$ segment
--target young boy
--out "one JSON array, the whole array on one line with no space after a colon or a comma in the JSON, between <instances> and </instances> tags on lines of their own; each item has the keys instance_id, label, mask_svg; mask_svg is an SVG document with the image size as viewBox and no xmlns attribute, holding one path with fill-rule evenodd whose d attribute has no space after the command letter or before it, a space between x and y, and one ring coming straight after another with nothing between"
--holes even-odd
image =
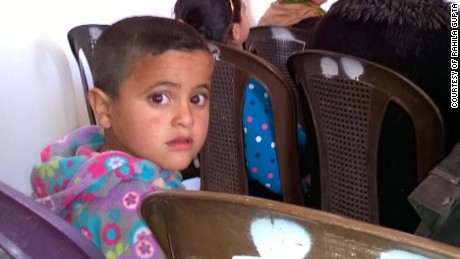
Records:
<instances>
[{"instance_id":1,"label":"young boy","mask_svg":"<svg viewBox=\"0 0 460 259\"><path fill-rule=\"evenodd\" d=\"M212 74L213 60L205 42L199 34L189 26L169 19L153 17L132 17L117 22L104 31L96 45L94 61L94 77L95 87L89 91L89 100L99 125L77 129L44 149L41 154L41 162L35 166L31 176L34 193L41 203L67 220L97 246L107 258L164 258L163 253L143 220L137 212L143 194L160 189L182 188L180 170L186 168L203 145L207 132L209 112L208 100Z\"/></svg>"}]
</instances>

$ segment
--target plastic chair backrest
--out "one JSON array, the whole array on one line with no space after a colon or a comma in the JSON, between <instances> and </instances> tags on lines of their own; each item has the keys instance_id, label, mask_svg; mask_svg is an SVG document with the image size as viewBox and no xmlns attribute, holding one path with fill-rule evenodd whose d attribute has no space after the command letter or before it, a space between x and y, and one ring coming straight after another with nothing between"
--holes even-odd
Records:
<instances>
[{"instance_id":1,"label":"plastic chair backrest","mask_svg":"<svg viewBox=\"0 0 460 259\"><path fill-rule=\"evenodd\" d=\"M296 113L294 97L292 90L279 72L265 61L244 51L239 50L217 43L213 43L218 56L215 64L211 89L210 118L207 139L203 148L200 153L201 167L202 190L230 193L248 194L248 182L245 167L242 120L242 114L244 99L244 95L248 79L253 78L259 81L267 90L272 102L274 121L276 145L283 200L290 203L303 204L303 199L298 162L296 135Z\"/></svg>"},{"instance_id":2,"label":"plastic chair backrest","mask_svg":"<svg viewBox=\"0 0 460 259\"><path fill-rule=\"evenodd\" d=\"M262 58L270 63L280 71L293 89L293 90L297 104L298 117L300 124L305 124L303 115L304 110L301 99L287 69L287 59L292 53L304 50L309 39L310 33L309 31L297 28L278 26L259 26L250 28L249 36L245 42L245 48L250 52Z\"/></svg>"},{"instance_id":3,"label":"plastic chair backrest","mask_svg":"<svg viewBox=\"0 0 460 259\"><path fill-rule=\"evenodd\" d=\"M258 40L251 45L251 52L264 59L273 65L282 73L286 80L293 85L291 77L287 69L286 63L288 58L292 53L304 50L305 48L305 42L294 39L287 39L269 38Z\"/></svg>"},{"instance_id":4,"label":"plastic chair backrest","mask_svg":"<svg viewBox=\"0 0 460 259\"><path fill-rule=\"evenodd\" d=\"M363 221L379 224L379 211L377 187L377 153L381 126L386 109L391 101L402 107L410 116L415 127L417 155L417 177L416 182L420 183L439 160L443 153L444 132L442 119L439 110L426 94L413 83L396 72L366 60L343 54L318 50L308 50L291 55L288 60L288 68L296 82L302 88L308 102L313 118L319 152L321 191L321 209Z\"/></svg>"},{"instance_id":5,"label":"plastic chair backrest","mask_svg":"<svg viewBox=\"0 0 460 259\"><path fill-rule=\"evenodd\" d=\"M187 191L170 190L155 192L144 198L141 207L141 213L168 258L331 258L460 258L460 249L444 244L409 234L333 215L328 213L289 204L248 196L197 191Z\"/></svg>"},{"instance_id":6,"label":"plastic chair backrest","mask_svg":"<svg viewBox=\"0 0 460 259\"><path fill-rule=\"evenodd\" d=\"M0 182L0 218L0 249L9 256L13 258L86 258L91 259L104 258L103 254L83 234L76 230L73 226L38 203L31 198L5 184Z\"/></svg>"},{"instance_id":7,"label":"plastic chair backrest","mask_svg":"<svg viewBox=\"0 0 460 259\"><path fill-rule=\"evenodd\" d=\"M310 32L306 30L291 27L275 26L258 26L254 27L251 27L249 32L248 37L244 43L245 50L252 52L254 47L253 44L258 41L266 39L276 39L293 40L298 42L302 42L304 46L307 44L310 36Z\"/></svg>"},{"instance_id":8,"label":"plastic chair backrest","mask_svg":"<svg viewBox=\"0 0 460 259\"><path fill-rule=\"evenodd\" d=\"M96 124L96 121L94 115L90 106L87 94L90 86L90 82L88 80L88 72L92 76L92 71L94 48L97 41L103 30L107 28L110 25L94 24L85 24L73 28L69 31L67 35L70 46L73 54L77 62L79 69L81 77L83 90L85 98L86 105L90 123L94 125ZM87 71L84 61L85 59L90 71ZM82 54L85 58L83 60Z\"/></svg>"}]
</instances>

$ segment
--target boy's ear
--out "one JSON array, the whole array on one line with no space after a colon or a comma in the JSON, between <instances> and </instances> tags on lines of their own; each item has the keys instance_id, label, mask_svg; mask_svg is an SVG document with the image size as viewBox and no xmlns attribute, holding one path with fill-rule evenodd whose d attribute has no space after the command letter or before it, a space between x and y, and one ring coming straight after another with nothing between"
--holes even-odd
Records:
<instances>
[{"instance_id":1,"label":"boy's ear","mask_svg":"<svg viewBox=\"0 0 460 259\"><path fill-rule=\"evenodd\" d=\"M89 101L97 122L101 126L106 129L111 127L111 111L112 99L108 95L98 88L94 87L88 91L88 97Z\"/></svg>"}]
</instances>

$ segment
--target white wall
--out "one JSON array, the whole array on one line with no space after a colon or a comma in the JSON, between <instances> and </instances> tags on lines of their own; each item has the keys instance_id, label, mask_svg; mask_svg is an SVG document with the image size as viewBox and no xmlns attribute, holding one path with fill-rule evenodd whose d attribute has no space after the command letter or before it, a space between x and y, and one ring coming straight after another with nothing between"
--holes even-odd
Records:
<instances>
[{"instance_id":1,"label":"white wall","mask_svg":"<svg viewBox=\"0 0 460 259\"><path fill-rule=\"evenodd\" d=\"M69 29L82 23L111 23L126 16L133 15L150 14L170 17L174 0L80 0L76 1L30 0L17 0L10 2L0 10L0 88L0 180L26 193L30 193L29 175L33 164L39 161L39 153L45 145L74 128L88 123L77 66L69 47L66 35Z\"/></svg>"},{"instance_id":2,"label":"white wall","mask_svg":"<svg viewBox=\"0 0 460 259\"><path fill-rule=\"evenodd\" d=\"M31 191L29 177L33 165L40 160L39 153L44 146L71 130L88 122L78 69L69 47L66 34L70 28L85 23L104 23L108 24L127 16L147 14L170 17L175 0L84 0L72 1L44 0L12 0L0 10L0 88L0 180L27 194ZM272 0L249 0L248 4L251 16L253 26Z\"/></svg>"}]
</instances>

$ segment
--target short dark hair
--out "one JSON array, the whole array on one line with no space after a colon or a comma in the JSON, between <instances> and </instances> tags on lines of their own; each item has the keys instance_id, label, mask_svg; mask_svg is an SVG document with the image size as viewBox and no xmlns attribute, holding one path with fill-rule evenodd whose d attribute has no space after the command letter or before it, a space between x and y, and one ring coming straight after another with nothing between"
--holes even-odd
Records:
<instances>
[{"instance_id":1,"label":"short dark hair","mask_svg":"<svg viewBox=\"0 0 460 259\"><path fill-rule=\"evenodd\" d=\"M135 63L140 59L149 55L160 55L169 50L174 50L187 52L191 52L197 50L209 51L206 41L202 36L189 26L170 19L150 16L137 16L123 19L113 24L105 30L97 41L94 53L94 85L113 98L117 98L119 93L119 88L123 80L131 73Z\"/></svg>"},{"instance_id":2,"label":"short dark hair","mask_svg":"<svg viewBox=\"0 0 460 259\"><path fill-rule=\"evenodd\" d=\"M232 23L241 23L241 7L242 5L241 0L177 0L174 10L175 19L179 20L180 19L189 24L201 33L206 39L226 43L229 41L230 27Z\"/></svg>"}]
</instances>

